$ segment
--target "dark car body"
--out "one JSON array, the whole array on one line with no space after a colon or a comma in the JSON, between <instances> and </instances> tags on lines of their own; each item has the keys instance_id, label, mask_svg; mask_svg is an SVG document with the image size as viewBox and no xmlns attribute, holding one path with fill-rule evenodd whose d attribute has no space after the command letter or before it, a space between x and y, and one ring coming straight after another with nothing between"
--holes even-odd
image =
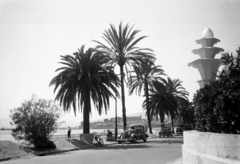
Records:
<instances>
[{"instance_id":1,"label":"dark car body","mask_svg":"<svg viewBox=\"0 0 240 164\"><path fill-rule=\"evenodd\" d=\"M144 130L146 130L144 126L142 125L134 124L136 125L130 125L126 127L126 130L119 135L117 141L119 144L123 142L129 142L134 143L138 141L139 140L143 140L145 143L147 139L146 131Z\"/></svg>"},{"instance_id":2,"label":"dark car body","mask_svg":"<svg viewBox=\"0 0 240 164\"><path fill-rule=\"evenodd\" d=\"M159 132L159 137L163 137L167 136L168 137L172 137L172 131L170 127L162 127Z\"/></svg>"},{"instance_id":3,"label":"dark car body","mask_svg":"<svg viewBox=\"0 0 240 164\"><path fill-rule=\"evenodd\" d=\"M181 127L177 127L176 130L176 134L178 135L182 135L183 133L183 128Z\"/></svg>"},{"instance_id":4,"label":"dark car body","mask_svg":"<svg viewBox=\"0 0 240 164\"><path fill-rule=\"evenodd\" d=\"M176 134L178 135L182 135L183 133L183 131L188 130L192 130L193 129L192 125L188 124L181 124L183 125L179 125L176 129Z\"/></svg>"}]
</instances>

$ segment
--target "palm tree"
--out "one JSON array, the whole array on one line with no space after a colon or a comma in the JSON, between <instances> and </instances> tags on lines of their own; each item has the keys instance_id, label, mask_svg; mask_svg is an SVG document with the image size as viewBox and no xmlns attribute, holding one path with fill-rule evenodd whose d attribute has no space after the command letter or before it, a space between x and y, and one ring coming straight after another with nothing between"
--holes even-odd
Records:
<instances>
[{"instance_id":1,"label":"palm tree","mask_svg":"<svg viewBox=\"0 0 240 164\"><path fill-rule=\"evenodd\" d=\"M149 105L150 113L151 117L156 119L157 120L160 118L161 125L165 125L164 124L165 115L169 115L169 108L173 108L177 106L177 102L175 100L174 95L169 92L168 92L167 88L164 83L157 81L155 82L153 82L153 87L149 89ZM143 103L143 108L146 109L146 99Z\"/></svg>"},{"instance_id":2,"label":"palm tree","mask_svg":"<svg viewBox=\"0 0 240 164\"><path fill-rule=\"evenodd\" d=\"M166 81L164 81L164 85L166 86L168 92L174 96L177 105L171 106L168 107L171 118L172 126L172 130L174 130L173 120L175 119L179 112L179 107L180 109L181 105L189 101L187 97L189 94L182 85L181 83L183 82L178 79L172 79L168 77Z\"/></svg>"},{"instance_id":3,"label":"palm tree","mask_svg":"<svg viewBox=\"0 0 240 164\"><path fill-rule=\"evenodd\" d=\"M101 109L105 108L105 112L106 114L109 107L109 98L112 97L119 96L119 94L116 87L120 87L120 80L114 72L112 68L107 65L109 60L109 56L105 55L100 52L96 51L96 49L90 48L84 52L84 45L79 50L72 55L61 56L63 67L57 69L56 72L61 71L50 81L50 86L55 86L54 93L58 90L55 100L60 101L60 105L63 106L64 111L68 111L73 107L74 112L76 116L76 106L82 110L83 108L83 120L84 124L83 133L89 133L90 126L89 125L89 115L91 112L91 99L98 112L100 116L104 110Z\"/></svg>"},{"instance_id":4,"label":"palm tree","mask_svg":"<svg viewBox=\"0 0 240 164\"><path fill-rule=\"evenodd\" d=\"M172 131L174 128L173 121L176 116L178 115L181 104L188 100L187 95L188 97L188 93L182 85L181 83L183 83L178 79L172 79L168 77L167 80L162 80L162 83L158 82L154 83L154 88L150 90L150 103L151 116L156 118L157 120L159 114L161 122L162 126L164 123L164 119L165 115L171 116L172 127Z\"/></svg>"},{"instance_id":5,"label":"palm tree","mask_svg":"<svg viewBox=\"0 0 240 164\"><path fill-rule=\"evenodd\" d=\"M149 105L149 88L152 88L153 82L162 80L162 75L165 75L163 69L161 69L161 66L155 66L152 61L148 60L144 60L146 61L139 66L134 66L134 70L133 75L130 76L129 84L128 84L130 87L129 93L131 96L134 91L135 90L140 96L142 89L143 87L146 98L146 110L148 121L149 132L152 133L151 121Z\"/></svg>"},{"instance_id":6,"label":"palm tree","mask_svg":"<svg viewBox=\"0 0 240 164\"><path fill-rule=\"evenodd\" d=\"M141 63L143 59L148 58L154 58L151 49L143 48L136 47L136 44L143 39L147 37L145 36L140 37L136 39L135 40L136 34L140 32L141 31L137 30L132 31L133 27L134 26L130 27L127 23L127 25L123 27L121 22L118 29L118 32L114 25L110 24L110 29L106 30L103 34L103 38L107 43L107 45L104 44L98 41L93 41L99 44L98 45L97 48L103 52L103 53L108 54L111 58L112 65L113 67L117 65L118 65L120 69L121 87L122 108L123 118L123 128L124 130L127 124L126 117L125 97L124 88L124 75L125 77L124 68L125 68L127 75L129 70L133 64L137 65Z\"/></svg>"}]
</instances>

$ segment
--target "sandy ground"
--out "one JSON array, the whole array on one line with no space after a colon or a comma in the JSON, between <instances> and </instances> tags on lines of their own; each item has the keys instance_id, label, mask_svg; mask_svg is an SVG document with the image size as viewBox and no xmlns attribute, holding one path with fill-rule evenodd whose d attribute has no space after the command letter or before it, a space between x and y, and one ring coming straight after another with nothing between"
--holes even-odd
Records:
<instances>
[{"instance_id":1,"label":"sandy ground","mask_svg":"<svg viewBox=\"0 0 240 164\"><path fill-rule=\"evenodd\" d=\"M33 154L29 151L25 150L20 144L15 143L11 141L0 141L0 160L5 159L13 158L26 157L33 156Z\"/></svg>"},{"instance_id":2,"label":"sandy ground","mask_svg":"<svg viewBox=\"0 0 240 164\"><path fill-rule=\"evenodd\" d=\"M53 150L53 149L36 150L34 151L23 146L23 144L10 141L0 141L0 161L3 160L7 160L13 158L26 158L30 157L35 156L38 154L48 153L50 152L67 150L76 149L82 149L91 147L95 147L94 146L81 141L77 139L61 139L57 140L53 140L53 141L57 148Z\"/></svg>"}]
</instances>

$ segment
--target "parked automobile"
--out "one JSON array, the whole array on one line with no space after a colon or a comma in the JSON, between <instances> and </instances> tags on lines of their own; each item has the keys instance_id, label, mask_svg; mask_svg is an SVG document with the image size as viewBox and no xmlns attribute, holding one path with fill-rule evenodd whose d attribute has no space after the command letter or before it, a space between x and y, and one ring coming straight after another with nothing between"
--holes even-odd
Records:
<instances>
[{"instance_id":1,"label":"parked automobile","mask_svg":"<svg viewBox=\"0 0 240 164\"><path fill-rule=\"evenodd\" d=\"M163 137L167 136L168 137L172 137L172 131L170 127L162 127L159 132L159 137Z\"/></svg>"},{"instance_id":2,"label":"parked automobile","mask_svg":"<svg viewBox=\"0 0 240 164\"><path fill-rule=\"evenodd\" d=\"M179 126L179 127L176 128L176 134L178 135L182 135L183 133L183 128Z\"/></svg>"},{"instance_id":3,"label":"parked automobile","mask_svg":"<svg viewBox=\"0 0 240 164\"><path fill-rule=\"evenodd\" d=\"M193 129L192 125L188 124L181 124L183 125L179 125L176 129L176 134L178 135L182 135L184 130L192 130Z\"/></svg>"},{"instance_id":4,"label":"parked automobile","mask_svg":"<svg viewBox=\"0 0 240 164\"><path fill-rule=\"evenodd\" d=\"M131 125L127 126L125 131L118 135L118 137L117 141L120 145L123 142L129 142L134 143L138 141L139 140L143 140L145 143L147 140L147 135L145 130L146 130L144 126L139 124L133 124L135 125Z\"/></svg>"}]
</instances>

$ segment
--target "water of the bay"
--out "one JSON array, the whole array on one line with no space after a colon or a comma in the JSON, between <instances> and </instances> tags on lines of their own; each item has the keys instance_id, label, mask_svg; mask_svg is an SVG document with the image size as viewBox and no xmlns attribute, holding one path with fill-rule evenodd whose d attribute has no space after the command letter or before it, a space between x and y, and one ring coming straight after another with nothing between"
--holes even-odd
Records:
<instances>
[{"instance_id":1,"label":"water of the bay","mask_svg":"<svg viewBox=\"0 0 240 164\"><path fill-rule=\"evenodd\" d=\"M4 141L5 140L10 141L17 142L13 137L11 134L13 132L10 130L0 130L0 141ZM90 133L102 134L103 135L107 133L107 129L90 129ZM52 135L55 136L67 135L67 129L59 129ZM83 130L81 129L72 129L71 132L72 135L76 135L80 134L79 135L83 133ZM114 129L109 129L113 132L114 132Z\"/></svg>"}]
</instances>

